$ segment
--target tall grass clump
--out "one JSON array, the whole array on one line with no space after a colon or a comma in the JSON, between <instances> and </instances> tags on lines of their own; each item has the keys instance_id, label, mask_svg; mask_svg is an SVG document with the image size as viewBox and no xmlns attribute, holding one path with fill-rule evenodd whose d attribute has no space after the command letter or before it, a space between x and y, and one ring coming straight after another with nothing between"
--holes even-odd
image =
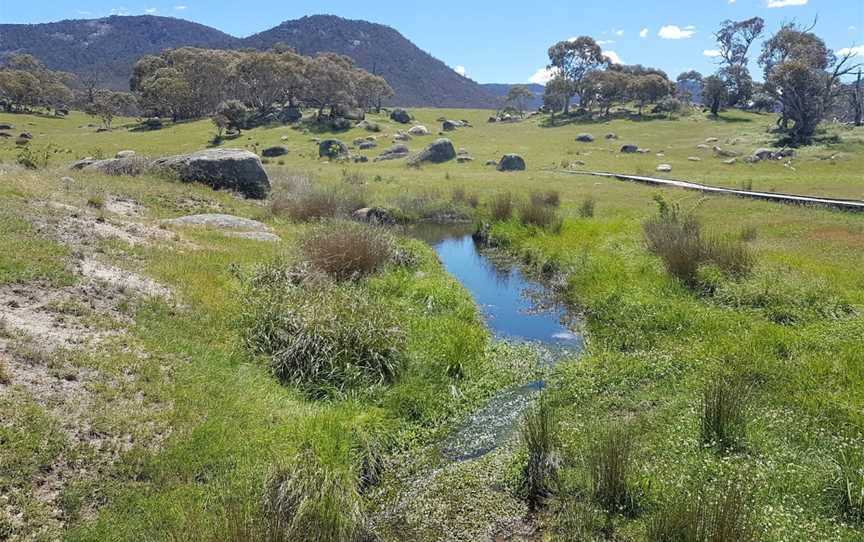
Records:
<instances>
[{"instance_id":1,"label":"tall grass clump","mask_svg":"<svg viewBox=\"0 0 864 542\"><path fill-rule=\"evenodd\" d=\"M271 199L271 212L276 216L284 216L295 222L309 222L324 219L350 215L354 211L366 206L366 200L361 185L353 184L346 181L339 187L324 189L315 187L312 179L305 175L294 174L278 180L274 184Z\"/></svg>"},{"instance_id":2,"label":"tall grass clump","mask_svg":"<svg viewBox=\"0 0 864 542\"><path fill-rule=\"evenodd\" d=\"M535 510L542 506L545 500L552 495L557 480L560 463L558 426L552 409L545 398L541 398L525 415L520 430L520 435L527 452L527 461L523 469L523 493L531 508Z\"/></svg>"},{"instance_id":3,"label":"tall grass clump","mask_svg":"<svg viewBox=\"0 0 864 542\"><path fill-rule=\"evenodd\" d=\"M531 200L522 204L519 210L519 218L521 223L526 226L532 226L547 230L554 233L559 233L563 226L563 220L559 215L558 211L555 206L547 204L539 200L532 198Z\"/></svg>"},{"instance_id":4,"label":"tall grass clump","mask_svg":"<svg viewBox=\"0 0 864 542\"><path fill-rule=\"evenodd\" d=\"M753 516L753 506L751 494L747 489L730 482L722 482L720 487L702 488L696 491L682 494L660 508L647 523L647 541L652 542L755 542L761 538Z\"/></svg>"},{"instance_id":5,"label":"tall grass clump","mask_svg":"<svg viewBox=\"0 0 864 542\"><path fill-rule=\"evenodd\" d=\"M860 452L842 451L834 462L835 473L828 485L827 493L834 507L839 515L858 524L864 523L864 455Z\"/></svg>"},{"instance_id":6,"label":"tall grass clump","mask_svg":"<svg viewBox=\"0 0 864 542\"><path fill-rule=\"evenodd\" d=\"M265 271L268 277L248 279L240 322L245 346L253 354L267 356L272 374L286 385L295 385L315 396L337 395L348 391L388 384L394 381L400 370L404 359L405 335L394 312L376 302L357 286L332 284L325 280L298 285L291 273L280 274Z\"/></svg>"},{"instance_id":7,"label":"tall grass clump","mask_svg":"<svg viewBox=\"0 0 864 542\"><path fill-rule=\"evenodd\" d=\"M682 213L678 207L665 202L659 195L656 199L659 209L658 215L643 223L643 230L648 250L660 258L669 274L691 287L698 285L698 270L702 264L714 264L725 274L738 278L748 275L755 265L755 256L749 247L739 239L714 237L704 238L699 221L691 213Z\"/></svg>"},{"instance_id":8,"label":"tall grass clump","mask_svg":"<svg viewBox=\"0 0 864 542\"><path fill-rule=\"evenodd\" d=\"M533 191L530 195L530 200L533 205L543 205L556 208L560 206L560 195L559 191L550 190L546 191Z\"/></svg>"},{"instance_id":9,"label":"tall grass clump","mask_svg":"<svg viewBox=\"0 0 864 542\"><path fill-rule=\"evenodd\" d=\"M350 470L327 468L309 452L298 455L294 461L274 466L266 479L263 502L264 514L266 519L269 542L358 542L365 539L368 534L357 486L356 474Z\"/></svg>"},{"instance_id":10,"label":"tall grass clump","mask_svg":"<svg viewBox=\"0 0 864 542\"><path fill-rule=\"evenodd\" d=\"M705 383L702 395L700 425L700 438L704 445L714 447L722 451L732 450L742 442L746 425L747 391L742 385L732 384L723 380Z\"/></svg>"},{"instance_id":11,"label":"tall grass clump","mask_svg":"<svg viewBox=\"0 0 864 542\"><path fill-rule=\"evenodd\" d=\"M592 496L596 503L611 513L634 514L637 510L636 496L630 483L630 479L632 475L634 442L631 430L624 426L616 425L606 430L592 446L587 457L591 484Z\"/></svg>"},{"instance_id":12,"label":"tall grass clump","mask_svg":"<svg viewBox=\"0 0 864 542\"><path fill-rule=\"evenodd\" d=\"M304 256L314 267L338 280L353 280L367 276L379 270L394 258L395 244L391 236L382 228L349 222L335 222L319 226L314 229L301 240L301 249Z\"/></svg>"},{"instance_id":13,"label":"tall grass clump","mask_svg":"<svg viewBox=\"0 0 864 542\"><path fill-rule=\"evenodd\" d=\"M579 208L579 214L581 218L593 218L595 214L596 199L589 197L584 199Z\"/></svg>"},{"instance_id":14,"label":"tall grass clump","mask_svg":"<svg viewBox=\"0 0 864 542\"><path fill-rule=\"evenodd\" d=\"M514 201L512 193L508 192L503 192L495 195L489 203L490 214L493 220L501 222L509 221L512 218L514 210Z\"/></svg>"}]
</instances>

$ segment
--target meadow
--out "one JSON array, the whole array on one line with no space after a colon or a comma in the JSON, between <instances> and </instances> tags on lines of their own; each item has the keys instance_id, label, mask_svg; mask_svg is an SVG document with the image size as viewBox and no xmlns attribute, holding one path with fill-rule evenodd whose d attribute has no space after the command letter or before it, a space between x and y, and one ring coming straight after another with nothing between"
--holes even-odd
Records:
<instances>
[{"instance_id":1,"label":"meadow","mask_svg":"<svg viewBox=\"0 0 864 542\"><path fill-rule=\"evenodd\" d=\"M280 540L273 532L290 533L285 540L478 540L860 540L864 535L864 385L864 217L855 214L698 194L576 175L572 171L654 174L658 163L673 165L671 177L724 186L864 200L864 131L833 125L792 160L726 164L703 143L746 155L774 143L773 116L727 111L717 121L697 112L680 118L578 122L540 115L517 123L487 123L488 111L412 110L417 122L437 133L441 118L468 120L472 126L445 134L475 160L409 168L403 160L361 163L319 160L316 139L333 135L285 126L257 128L221 145L257 151L284 144L290 154L265 162L276 189L273 201L255 202L158 177L114 177L67 171L68 164L84 156L109 157L127 148L154 158L210 146L215 131L209 120L171 125L156 131L136 131L132 119L117 120L111 132L96 132L92 118L74 112L68 118L0 114L0 121L33 133L28 157L38 169L23 168L13 139L0 140L0 298L51 298L44 310L99 340L79 348L45 348L45 339L2 324L0 334L0 534L24 540ZM519 440L480 461L448 466L437 456L435 444L498 390L531 379L532 349L490 338L469 295L442 270L429 247L397 235L392 240L395 258L356 280L326 279L323 287L291 276L316 228L343 229L341 222L297 223L272 204L300 176L327 190L347 190L408 220L458 217L484 224L490 243L537 274L552 275L570 305L581 314L587 347L580 358L559 366ZM249 348L249 328L267 336L267 310L285 303L297 315L305 309L343 323L365 314L399 371L376 378L345 371L312 388L274 376L271 350ZM750 258L740 272L730 272L720 258L706 259L688 282L675 277L646 243L645 226L663 207L698 223L705 240L737 247ZM109 311L89 298L103 295L73 270L83 257L150 278L172 294L139 296L121 287ZM222 212L263 221L283 242L264 243L200 229L166 225L162 220L201 212ZM493 214L492 199L508 192L519 202L535 191L555 192L560 228L544 228ZM375 135L379 147L358 153L377 157L403 126L372 114L380 133L357 128L334 135L344 142ZM529 165L525 172L501 173L485 163L518 152ZM92 235L70 235L72 220L84 220ZM405 143L417 152L438 136L429 135ZM652 151L633 155L617 152L627 142ZM128 237L102 235L105 225L126 228ZM576 135L588 132L595 142L577 143ZM321 330L342 341L339 326ZM537 460L552 467L531 471Z\"/></svg>"}]
</instances>

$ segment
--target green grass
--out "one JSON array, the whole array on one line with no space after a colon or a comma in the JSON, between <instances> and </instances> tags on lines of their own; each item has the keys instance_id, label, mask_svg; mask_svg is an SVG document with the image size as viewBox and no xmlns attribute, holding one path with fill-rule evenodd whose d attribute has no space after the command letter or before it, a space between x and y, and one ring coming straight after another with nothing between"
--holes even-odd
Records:
<instances>
[{"instance_id":1,"label":"green grass","mask_svg":"<svg viewBox=\"0 0 864 542\"><path fill-rule=\"evenodd\" d=\"M474 126L447 135L476 158L473 163L408 168L398 161L345 165L318 160L314 135L287 127L259 128L223 145L254 150L285 143L292 153L267 167L274 179L301 174L314 176L323 190L363 181L366 204L397 208L404 218L458 211L492 223L489 235L532 268L559 271L563 293L584 315L587 350L578 362L563 364L549 380L551 414L560 422L558 443L562 492L539 518L550 534L567 531L641 542L687 488L744 480L754 489L752 519L761 540L859 540L864 530L854 520L861 504L841 491L858 483L859 467L839 462L864 448L864 266L864 216L690 193L554 172L563 163L585 162L581 169L649 174L662 162L674 165L673 176L720 185L864 199L862 131L831 127L842 141L801 150L790 168L779 162L728 165L695 147L710 137L743 154L772 143L770 116L728 113L716 122L705 117L547 126L544 116L516 124L487 124L485 111L417 110L411 112L435 133L438 117L469 119ZM268 477L300 458L309 458L303 477L289 480L310 497L310 517L329 517L337 533L359 532L357 514L331 517L332 509L359 506L364 521L387 515L391 487L407 487L434 443L495 391L524 380L515 355L491 341L471 300L421 243L410 243L412 266L388 266L349 287L397 319L404 336L399 378L368 393L346 393L322 402L272 377L267 356L253 356L242 346L243 276L263 262L300 257L299 242L312 226L293 222L266 206L155 177L107 177L64 170L73 159L132 149L151 157L205 148L214 131L207 121L170 126L161 131L96 133L88 117L74 112L67 120L0 113L0 120L35 133L34 148L53 144L48 168L34 172L15 169L15 144L0 143L0 284L41 282L52 288L70 284L70 251L33 226L52 214L37 203L52 200L86 209L91 198L131 198L146 209L140 221L156 228L160 219L199 212L226 212L266 221L286 243L272 246L194 229L169 230L172 241L134 248L116 240L95 243L101 256L149 275L172 288L182 303L138 302L118 344L68 361L118 378L94 385L93 426L106 433L121 431L134 435L133 445L93 478L70 480L61 498L72 526L62 535L71 540L241 540L263 531L272 519L261 505ZM0 481L38 526L49 513L29 492L32 482L60 456L87 464L92 450L71 448L54 430L63 420L18 387L14 403L3 402ZM411 504L411 516L438 525L406 531L397 516L382 531L386 541L414 532L418 541L433 540L482 518L516 514L504 491L482 492L501 483L511 450L454 470ZM747 243L722 254L733 263L746 260L747 273L722 273L702 264L695 272L703 288L691 289L673 278L645 244L642 224L656 214L655 194L695 215L712 239ZM635 445L626 482L638 491L638 515L622 509L620 499L603 500L615 513L598 517L586 456L603 426L625 424ZM720 454L702 442L700 422L704 383L722 373L751 390L744 444ZM528 201L534 191L560 193L560 231L521 225L516 201ZM529 164L526 172L504 174L482 164L510 152L520 153ZM386 457L381 490L367 489L370 467ZM622 155L616 150L626 142L653 149L649 155ZM379 152L397 128L382 115ZM131 396L159 409L116 408ZM348 143L367 132L353 129L337 136ZM575 143L580 132L594 133L595 144ZM417 137L407 144L417 151L434 138ZM0 511L0 533L11 524ZM687 518L691 510L677 510L670 517ZM601 138L606 132L618 133L617 142ZM312 478L333 482L316 487Z\"/></svg>"}]
</instances>

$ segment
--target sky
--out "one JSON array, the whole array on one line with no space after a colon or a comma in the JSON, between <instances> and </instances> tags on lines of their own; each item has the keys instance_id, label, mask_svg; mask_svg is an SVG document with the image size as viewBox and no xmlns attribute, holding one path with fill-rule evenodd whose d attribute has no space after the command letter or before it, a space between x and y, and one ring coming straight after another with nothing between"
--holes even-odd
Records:
<instances>
[{"instance_id":1,"label":"sky","mask_svg":"<svg viewBox=\"0 0 864 542\"><path fill-rule=\"evenodd\" d=\"M854 47L864 62L864 0L546 0L539 4L510 0L441 0L419 2L408 0L330 0L325 3L317 0L11 0L0 0L0 23L38 23L69 19L94 18L117 14L131 15L150 14L183 18L211 26L241 38L306 15L325 13L386 24L396 29L420 47L468 77L482 83L504 83L545 82L548 47L555 42L582 35L593 36L612 60L630 64L637 63L661 68L673 77L692 68L708 74L716 69L714 33L724 19L739 20L757 16L765 18L770 34L786 22L796 21L808 25L819 17L815 31L836 51Z\"/></svg>"}]
</instances>

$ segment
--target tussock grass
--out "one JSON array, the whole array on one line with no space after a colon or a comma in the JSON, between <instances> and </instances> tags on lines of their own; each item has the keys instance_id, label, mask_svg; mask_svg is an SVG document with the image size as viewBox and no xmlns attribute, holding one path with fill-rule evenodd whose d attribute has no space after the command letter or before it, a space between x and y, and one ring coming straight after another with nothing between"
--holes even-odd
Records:
<instances>
[{"instance_id":1,"label":"tussock grass","mask_svg":"<svg viewBox=\"0 0 864 542\"><path fill-rule=\"evenodd\" d=\"M701 488L696 491L680 495L671 502L665 505L648 520L647 539L650 542L754 542L761 539L753 517L753 504L750 491L746 488L729 482L723 482L717 487Z\"/></svg>"},{"instance_id":2,"label":"tussock grass","mask_svg":"<svg viewBox=\"0 0 864 542\"><path fill-rule=\"evenodd\" d=\"M522 224L526 226L533 226L539 228L544 229L553 233L559 233L563 226L563 220L560 216L556 208L541 202L533 201L525 202L519 207L519 218Z\"/></svg>"},{"instance_id":3,"label":"tussock grass","mask_svg":"<svg viewBox=\"0 0 864 542\"><path fill-rule=\"evenodd\" d=\"M704 385L702 395L700 423L700 438L703 444L724 451L733 449L741 444L746 426L746 412L748 400L748 391L741 385L718 379Z\"/></svg>"},{"instance_id":4,"label":"tussock grass","mask_svg":"<svg viewBox=\"0 0 864 542\"><path fill-rule=\"evenodd\" d=\"M593 218L595 214L596 200L592 197L586 197L582 202L579 207L579 216L583 218Z\"/></svg>"},{"instance_id":5,"label":"tussock grass","mask_svg":"<svg viewBox=\"0 0 864 542\"><path fill-rule=\"evenodd\" d=\"M514 210L514 200L512 192L501 192L492 197L489 204L490 213L494 221L507 221L512 218Z\"/></svg>"},{"instance_id":6,"label":"tussock grass","mask_svg":"<svg viewBox=\"0 0 864 542\"><path fill-rule=\"evenodd\" d=\"M530 201L532 205L539 206L543 205L556 208L560 207L561 201L560 192L553 190L549 190L545 191L533 191L530 195Z\"/></svg>"},{"instance_id":7,"label":"tussock grass","mask_svg":"<svg viewBox=\"0 0 864 542\"><path fill-rule=\"evenodd\" d=\"M452 190L451 197L451 201L455 204L469 207L473 209L479 208L480 201L479 197L476 193L467 191L464 187L457 187Z\"/></svg>"},{"instance_id":8,"label":"tussock grass","mask_svg":"<svg viewBox=\"0 0 864 542\"><path fill-rule=\"evenodd\" d=\"M864 523L864 455L859 451L845 450L840 452L834 462L834 471L833 478L829 481L826 492L832 504L838 515L848 520L859 524Z\"/></svg>"},{"instance_id":9,"label":"tussock grass","mask_svg":"<svg viewBox=\"0 0 864 542\"><path fill-rule=\"evenodd\" d=\"M698 275L699 268L704 264L714 264L725 274L739 279L750 274L756 262L755 256L750 248L738 239L716 237L705 237L702 233L702 226L695 216L689 213L682 213L677 206L669 206L659 195L656 199L659 207L658 215L643 223L643 230L648 250L661 258L669 274L691 287L697 286L699 282Z\"/></svg>"},{"instance_id":10,"label":"tussock grass","mask_svg":"<svg viewBox=\"0 0 864 542\"><path fill-rule=\"evenodd\" d=\"M327 189L317 188L313 179L307 175L297 174L292 174L276 180L273 184L273 189L271 197L271 212L276 216L284 216L295 222L309 222L323 219L349 216L354 211L366 206L366 202L362 187L365 182L344 182L341 186ZM351 174L347 174L350 179L354 178Z\"/></svg>"},{"instance_id":11,"label":"tussock grass","mask_svg":"<svg viewBox=\"0 0 864 542\"><path fill-rule=\"evenodd\" d=\"M553 494L556 484L561 461L559 447L558 425L552 409L545 398L541 398L524 416L520 430L520 435L527 452L527 461L523 469L522 477L523 493L532 509L538 509Z\"/></svg>"},{"instance_id":12,"label":"tussock grass","mask_svg":"<svg viewBox=\"0 0 864 542\"><path fill-rule=\"evenodd\" d=\"M606 514L596 509L589 504L575 499L571 498L560 503L556 508L549 530L554 537L553 540L563 542L590 542L607 540L608 531L607 527Z\"/></svg>"},{"instance_id":13,"label":"tussock grass","mask_svg":"<svg viewBox=\"0 0 864 542\"><path fill-rule=\"evenodd\" d=\"M372 301L362 292L352 287L310 283L306 287L272 284L264 285L248 287L241 323L245 344L251 352L269 357L271 372L284 384L298 386L317 396L339 393L352 389L386 384L394 381L402 365L405 336L396 315Z\"/></svg>"},{"instance_id":14,"label":"tussock grass","mask_svg":"<svg viewBox=\"0 0 864 542\"><path fill-rule=\"evenodd\" d=\"M615 425L602 432L596 442L591 446L587 458L591 484L591 493L595 502L611 513L634 514L637 510L636 496L630 481L633 468L634 438L631 431L627 426Z\"/></svg>"},{"instance_id":15,"label":"tussock grass","mask_svg":"<svg viewBox=\"0 0 864 542\"><path fill-rule=\"evenodd\" d=\"M381 269L394 258L395 252L394 240L384 229L373 226L348 222L331 222L317 227L301 241L301 249L304 256L315 268L338 280L355 280L372 274Z\"/></svg>"},{"instance_id":16,"label":"tussock grass","mask_svg":"<svg viewBox=\"0 0 864 542\"><path fill-rule=\"evenodd\" d=\"M273 467L266 481L263 501L269 539L273 542L358 542L364 539L367 533L355 474L349 470L338 470L324 466L311 452L298 454L292 461L279 464Z\"/></svg>"}]
</instances>

